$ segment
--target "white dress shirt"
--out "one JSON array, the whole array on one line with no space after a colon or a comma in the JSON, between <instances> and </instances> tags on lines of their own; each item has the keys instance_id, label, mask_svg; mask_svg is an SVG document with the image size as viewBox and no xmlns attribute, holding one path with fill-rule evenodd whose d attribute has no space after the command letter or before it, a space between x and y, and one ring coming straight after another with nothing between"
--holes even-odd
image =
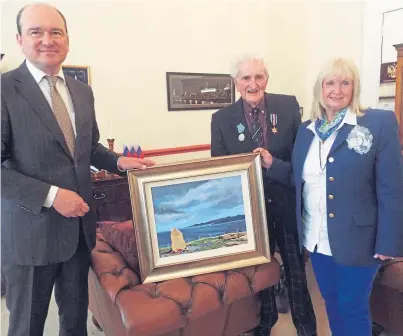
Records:
<instances>
[{"instance_id":1,"label":"white dress shirt","mask_svg":"<svg viewBox=\"0 0 403 336\"><path fill-rule=\"evenodd\" d=\"M67 108L68 113L70 118L75 136L76 136L75 113L73 104L68 88L66 84L64 75L62 69L60 69L57 75L58 79L56 83L56 88L61 96ZM29 71L32 75L39 86L50 106L52 108L52 103L50 93L50 87L48 81L43 77L48 75L33 65L33 64L26 59L26 64ZM52 185L49 191L44 203L44 207L50 207L52 206L58 190L58 187Z\"/></svg>"},{"instance_id":2,"label":"white dress shirt","mask_svg":"<svg viewBox=\"0 0 403 336\"><path fill-rule=\"evenodd\" d=\"M329 243L327 224L327 214L326 165L328 161L328 156L339 130L344 124L357 125L357 118L355 114L348 110L343 120L339 126L329 137L325 142L322 142L316 132L314 121L307 126L314 134L314 138L311 143L303 168L302 179L304 183L302 192L303 200L302 218L303 228L303 244L308 251L313 252L317 245L317 252L330 256L332 255Z\"/></svg>"}]
</instances>

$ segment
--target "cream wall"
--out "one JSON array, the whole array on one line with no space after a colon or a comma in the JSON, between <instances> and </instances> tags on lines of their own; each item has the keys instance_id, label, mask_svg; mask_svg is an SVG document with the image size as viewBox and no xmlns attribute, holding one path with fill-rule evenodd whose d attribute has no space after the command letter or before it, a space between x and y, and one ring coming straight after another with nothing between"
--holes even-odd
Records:
<instances>
[{"instance_id":1,"label":"cream wall","mask_svg":"<svg viewBox=\"0 0 403 336\"><path fill-rule=\"evenodd\" d=\"M72 65L90 65L92 86L95 94L97 116L103 144L110 135L116 138L116 150L121 150L123 144L141 144L143 149L150 149L210 143L210 118L213 111L191 111L167 112L165 71L228 73L231 61L239 54L250 53L263 56L269 66L270 78L267 91L296 95L307 116L311 99L311 89L319 64L329 57L337 55L352 57L361 68L362 49L361 42L364 4L359 2L299 1L278 2L263 0L191 0L126 1L52 1L65 15L68 21L71 49L65 63ZM7 54L3 60L3 69L12 69L24 61L15 40L15 17L19 8L28 2L7 1L2 4L1 50ZM197 152L195 156L206 156L208 152Z\"/></svg>"},{"instance_id":2,"label":"cream wall","mask_svg":"<svg viewBox=\"0 0 403 336\"><path fill-rule=\"evenodd\" d=\"M401 5L399 9L395 9L388 11L383 14L382 27L382 52L381 63L396 62L397 56L396 58L397 52L394 45L403 43L403 1L401 1ZM390 83L381 83L379 86L379 100L378 107L389 109L394 109L395 105L395 100L394 98L396 90L396 85L395 81ZM396 28L400 26L400 30ZM383 97L390 97L386 99Z\"/></svg>"},{"instance_id":3,"label":"cream wall","mask_svg":"<svg viewBox=\"0 0 403 336\"><path fill-rule=\"evenodd\" d=\"M362 69L361 73L362 85L362 100L364 104L375 108L378 104L380 89L379 81L380 79L381 52L382 44L382 37L383 13L389 11L394 10L399 8L403 8L403 0L389 0L387 1L373 1L369 2L364 6L362 46ZM403 25L396 22L388 29L394 29L401 32L403 29Z\"/></svg>"},{"instance_id":4,"label":"cream wall","mask_svg":"<svg viewBox=\"0 0 403 336\"><path fill-rule=\"evenodd\" d=\"M304 56L306 60L305 75L303 82L299 84L305 87L305 95L303 99L307 110L304 114L304 119L310 118L310 106L312 102L312 89L320 66L330 58L339 57L343 57L351 59L361 68L361 55L362 49L361 45L363 12L364 3L360 1L306 1L306 19L308 28L306 32L305 41Z\"/></svg>"}]
</instances>

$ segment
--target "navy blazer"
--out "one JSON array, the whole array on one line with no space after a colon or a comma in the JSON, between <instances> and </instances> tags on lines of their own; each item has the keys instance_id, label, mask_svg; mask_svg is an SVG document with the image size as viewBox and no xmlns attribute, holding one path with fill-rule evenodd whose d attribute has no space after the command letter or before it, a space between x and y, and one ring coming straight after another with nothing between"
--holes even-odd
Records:
<instances>
[{"instance_id":1,"label":"navy blazer","mask_svg":"<svg viewBox=\"0 0 403 336\"><path fill-rule=\"evenodd\" d=\"M330 246L335 262L346 265L362 266L376 263L380 260L372 258L375 253L394 257L403 256L403 161L398 136L398 126L396 118L393 112L373 109L369 109L363 116L357 116L357 126L362 126L372 134L372 145L367 144L368 151L362 151L347 140L355 126L344 124L339 131L327 159L326 174L327 181L326 188L327 195L334 195L327 198L327 221ZM302 173L307 154L314 136L313 132L306 127L312 122L308 121L300 125L297 135L292 158L297 200L297 220L301 247L303 232L301 213L302 209L302 190L303 186Z\"/></svg>"}]
</instances>

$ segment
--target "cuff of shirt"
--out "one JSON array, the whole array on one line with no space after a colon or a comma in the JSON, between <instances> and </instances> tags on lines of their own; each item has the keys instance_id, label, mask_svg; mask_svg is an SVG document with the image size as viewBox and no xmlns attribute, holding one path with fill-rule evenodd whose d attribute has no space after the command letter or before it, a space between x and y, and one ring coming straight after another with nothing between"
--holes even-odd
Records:
<instances>
[{"instance_id":1,"label":"cuff of shirt","mask_svg":"<svg viewBox=\"0 0 403 336\"><path fill-rule=\"evenodd\" d=\"M126 170L124 170L120 169L119 165L119 161L122 157L123 159L123 156L120 156L117 161L117 169L121 172L126 172Z\"/></svg>"},{"instance_id":2,"label":"cuff of shirt","mask_svg":"<svg viewBox=\"0 0 403 336\"><path fill-rule=\"evenodd\" d=\"M48 194L44 202L43 206L48 208L52 207L54 201L59 188L56 186L54 186L52 185L49 190Z\"/></svg>"}]
</instances>

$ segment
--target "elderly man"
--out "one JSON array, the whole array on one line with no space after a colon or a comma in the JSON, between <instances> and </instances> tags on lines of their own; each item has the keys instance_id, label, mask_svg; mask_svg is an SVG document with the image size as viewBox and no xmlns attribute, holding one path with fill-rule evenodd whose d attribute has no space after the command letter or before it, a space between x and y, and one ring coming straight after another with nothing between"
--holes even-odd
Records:
<instances>
[{"instance_id":1,"label":"elderly man","mask_svg":"<svg viewBox=\"0 0 403 336\"><path fill-rule=\"evenodd\" d=\"M298 102L294 96L265 93L269 75L263 60L255 57L249 57L239 61L236 65L232 75L237 90L241 96L239 100L230 106L222 109L213 114L211 124L211 156L220 156L251 152L260 152L263 158L262 163L268 227L270 238L271 253L274 254L277 244L284 266L287 286L293 321L299 335L309 336L316 335L316 321L307 285L304 263L299 247L295 211L295 192L289 180L291 165L291 154L298 127L301 122ZM256 330L255 335L268 335L278 318L275 300L274 289L270 288L262 292L262 310L260 326Z\"/></svg>"},{"instance_id":2,"label":"elderly man","mask_svg":"<svg viewBox=\"0 0 403 336\"><path fill-rule=\"evenodd\" d=\"M127 169L144 168L153 164L151 160L120 157L99 144L99 133L95 117L93 92L88 85L63 75L61 65L70 49L65 17L55 8L44 4L33 4L22 8L17 15L17 41L26 59L20 67L1 76L2 88L1 142L2 232L2 269L7 283L6 302L10 313L8 336L42 336L52 291L55 285L55 297L59 308L60 324L60 335L81 336L87 334L86 327L88 303L88 275L91 251L95 244L96 216L91 206L92 196L90 165L118 173Z\"/></svg>"}]
</instances>

